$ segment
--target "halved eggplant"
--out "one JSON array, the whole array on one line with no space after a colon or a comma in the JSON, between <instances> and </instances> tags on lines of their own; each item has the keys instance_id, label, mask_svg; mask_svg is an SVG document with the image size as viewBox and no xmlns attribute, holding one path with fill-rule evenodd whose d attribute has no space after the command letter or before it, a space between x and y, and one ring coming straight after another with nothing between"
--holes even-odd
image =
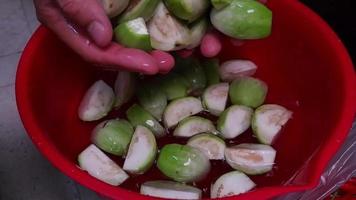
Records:
<instances>
[{"instance_id":1,"label":"halved eggplant","mask_svg":"<svg viewBox=\"0 0 356 200\"><path fill-rule=\"evenodd\" d=\"M204 106L207 108L212 115L219 116L225 109L227 102L229 90L229 84L227 83L217 83L219 84L212 85L207 88L204 92L202 97Z\"/></svg>"},{"instance_id":2,"label":"halved eggplant","mask_svg":"<svg viewBox=\"0 0 356 200\"><path fill-rule=\"evenodd\" d=\"M136 88L136 78L134 74L130 72L124 71L119 71L117 77L115 81L114 89L116 96L115 106L116 108L120 108L123 104L127 103L133 96L135 92Z\"/></svg>"},{"instance_id":3,"label":"halved eggplant","mask_svg":"<svg viewBox=\"0 0 356 200\"><path fill-rule=\"evenodd\" d=\"M197 134L207 132L216 132L216 130L214 124L209 120L202 117L196 116L190 116L192 117L188 117L179 122L179 123L176 129L174 130L173 135L179 137L191 137Z\"/></svg>"},{"instance_id":4,"label":"halved eggplant","mask_svg":"<svg viewBox=\"0 0 356 200\"><path fill-rule=\"evenodd\" d=\"M210 160L224 160L224 154L226 146L224 140L214 134L210 133L201 133L203 134L196 135L189 139L187 143L188 146L191 146L196 148L203 152Z\"/></svg>"}]
</instances>

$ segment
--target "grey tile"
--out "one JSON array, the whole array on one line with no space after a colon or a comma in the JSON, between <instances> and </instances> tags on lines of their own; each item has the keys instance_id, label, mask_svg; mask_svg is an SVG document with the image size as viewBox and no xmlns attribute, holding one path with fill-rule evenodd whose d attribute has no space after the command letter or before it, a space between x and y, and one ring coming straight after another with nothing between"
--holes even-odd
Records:
<instances>
[{"instance_id":1,"label":"grey tile","mask_svg":"<svg viewBox=\"0 0 356 200\"><path fill-rule=\"evenodd\" d=\"M20 57L21 54L19 53L14 53L14 54L6 56L0 56L0 87L4 87L2 86L13 84L15 81L16 72L18 61Z\"/></svg>"},{"instance_id":2,"label":"grey tile","mask_svg":"<svg viewBox=\"0 0 356 200\"><path fill-rule=\"evenodd\" d=\"M21 0L0 0L0 41L0 56L8 55L16 52L20 52L23 48L30 35L30 33L25 17L24 12L22 8Z\"/></svg>"},{"instance_id":3,"label":"grey tile","mask_svg":"<svg viewBox=\"0 0 356 200\"><path fill-rule=\"evenodd\" d=\"M68 200L95 199L96 195L92 192L79 186L52 166L36 149L26 134L19 117L16 106L14 91L14 85L4 87L0 87L0 173L0 199L13 200L25 200L29 199L44 200Z\"/></svg>"},{"instance_id":4,"label":"grey tile","mask_svg":"<svg viewBox=\"0 0 356 200\"><path fill-rule=\"evenodd\" d=\"M40 24L38 20L37 19L35 9L32 0L21 0L23 9L27 24L29 28L31 33L33 33L39 25Z\"/></svg>"}]
</instances>

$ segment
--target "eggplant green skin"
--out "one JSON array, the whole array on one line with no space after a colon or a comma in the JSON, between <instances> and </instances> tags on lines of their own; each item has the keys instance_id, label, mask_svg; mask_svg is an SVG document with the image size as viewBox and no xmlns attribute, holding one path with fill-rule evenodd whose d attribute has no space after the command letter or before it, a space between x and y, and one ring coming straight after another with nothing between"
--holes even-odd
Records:
<instances>
[{"instance_id":1,"label":"eggplant green skin","mask_svg":"<svg viewBox=\"0 0 356 200\"><path fill-rule=\"evenodd\" d=\"M211 3L215 9L221 9L228 5L229 5L229 3L233 0L210 0L211 2Z\"/></svg>"},{"instance_id":2,"label":"eggplant green skin","mask_svg":"<svg viewBox=\"0 0 356 200\"><path fill-rule=\"evenodd\" d=\"M158 121L162 119L162 115L167 105L167 98L165 94L156 84L151 83L144 83L146 84L141 83L139 89L138 87L137 94L138 100L142 107L155 117Z\"/></svg>"},{"instance_id":3,"label":"eggplant green skin","mask_svg":"<svg viewBox=\"0 0 356 200\"><path fill-rule=\"evenodd\" d=\"M177 17L183 20L185 20L189 22L189 23L194 21L203 15L208 8L209 6L209 0L163 0L168 10L172 13Z\"/></svg>"},{"instance_id":4,"label":"eggplant green skin","mask_svg":"<svg viewBox=\"0 0 356 200\"><path fill-rule=\"evenodd\" d=\"M129 22L125 22L125 23L120 24L116 27L114 31L115 35L115 38L117 42L126 47L131 48L141 49L147 51L148 51L152 50L149 34L139 34L132 31L127 24Z\"/></svg>"},{"instance_id":5,"label":"eggplant green skin","mask_svg":"<svg viewBox=\"0 0 356 200\"><path fill-rule=\"evenodd\" d=\"M208 26L208 21L206 17L201 17L201 18L197 20L189 26L190 32L190 39L191 43L185 48L189 49L193 49L199 46L202 40L206 33Z\"/></svg>"},{"instance_id":6,"label":"eggplant green skin","mask_svg":"<svg viewBox=\"0 0 356 200\"><path fill-rule=\"evenodd\" d=\"M200 180L206 176L210 169L210 163L208 158L199 150L195 148L189 146L177 144L168 144L163 147L160 152L157 162L157 166L160 171L165 175L170 178L178 182L182 182L186 183Z\"/></svg>"},{"instance_id":7,"label":"eggplant green skin","mask_svg":"<svg viewBox=\"0 0 356 200\"><path fill-rule=\"evenodd\" d=\"M184 58L177 57L176 59L176 63L177 63L174 71L179 74L187 80L189 84L189 88L188 93L191 93L199 95L201 94L206 86L207 81L205 73L203 68L201 64L198 59L192 58Z\"/></svg>"},{"instance_id":8,"label":"eggplant green skin","mask_svg":"<svg viewBox=\"0 0 356 200\"><path fill-rule=\"evenodd\" d=\"M101 123L93 130L92 135L92 142L101 149L106 152L114 155L121 156L125 155L133 135L134 130L132 126L128 121L119 119L121 120L113 120L105 121Z\"/></svg>"},{"instance_id":9,"label":"eggplant green skin","mask_svg":"<svg viewBox=\"0 0 356 200\"><path fill-rule=\"evenodd\" d=\"M260 39L268 37L271 33L272 27L272 12L266 6L259 2L255 0L232 0L230 4L221 9L213 9L210 14L210 18L213 25L216 29L228 36L238 39Z\"/></svg>"},{"instance_id":10,"label":"eggplant green skin","mask_svg":"<svg viewBox=\"0 0 356 200\"><path fill-rule=\"evenodd\" d=\"M135 104L131 106L126 112L127 119L129 120L134 127L140 125L144 126L152 131L156 137L161 137L165 135L165 131L163 127L160 124L150 113L145 110L140 106L137 104Z\"/></svg>"},{"instance_id":11,"label":"eggplant green skin","mask_svg":"<svg viewBox=\"0 0 356 200\"><path fill-rule=\"evenodd\" d=\"M217 59L208 59L202 63L205 74L207 81L207 86L208 86L212 85L217 84L220 82L219 69L219 60Z\"/></svg>"},{"instance_id":12,"label":"eggplant green skin","mask_svg":"<svg viewBox=\"0 0 356 200\"><path fill-rule=\"evenodd\" d=\"M158 77L154 80L155 82L165 94L168 100L172 100L180 98L185 97L188 95L188 90L189 84L187 80L182 76L178 74L174 73L171 72L170 74L164 75Z\"/></svg>"},{"instance_id":13,"label":"eggplant green skin","mask_svg":"<svg viewBox=\"0 0 356 200\"><path fill-rule=\"evenodd\" d=\"M235 104L244 105L250 107L255 108L263 104L265 100L267 94L268 88L267 84L261 80L255 78L249 77L242 77L238 79L237 79L231 83L229 91L230 101L231 99L232 104L237 105Z\"/></svg>"},{"instance_id":14,"label":"eggplant green skin","mask_svg":"<svg viewBox=\"0 0 356 200\"><path fill-rule=\"evenodd\" d=\"M161 0L131 0L129 4L127 9L122 13L118 19L118 23L122 23L131 20L141 17L144 18L145 21L148 21L153 15L160 1Z\"/></svg>"}]
</instances>

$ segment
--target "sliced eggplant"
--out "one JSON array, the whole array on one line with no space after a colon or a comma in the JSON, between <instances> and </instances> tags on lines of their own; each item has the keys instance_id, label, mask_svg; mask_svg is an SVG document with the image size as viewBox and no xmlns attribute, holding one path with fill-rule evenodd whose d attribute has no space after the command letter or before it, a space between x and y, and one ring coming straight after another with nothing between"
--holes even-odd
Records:
<instances>
[{"instance_id":1,"label":"sliced eggplant","mask_svg":"<svg viewBox=\"0 0 356 200\"><path fill-rule=\"evenodd\" d=\"M130 72L124 71L119 71L116 79L115 82L114 90L116 95L115 107L118 108L119 108L124 104L128 102L133 96L135 92L136 86L136 78L134 74Z\"/></svg>"},{"instance_id":2,"label":"sliced eggplant","mask_svg":"<svg viewBox=\"0 0 356 200\"><path fill-rule=\"evenodd\" d=\"M137 94L138 100L144 109L154 116L159 122L162 118L163 112L167 105L167 97L163 91L156 84L150 83L142 83L138 89Z\"/></svg>"},{"instance_id":3,"label":"sliced eggplant","mask_svg":"<svg viewBox=\"0 0 356 200\"><path fill-rule=\"evenodd\" d=\"M118 23L122 23L131 20L141 17L146 21L148 21L153 15L160 1L161 0L131 0L127 8L122 15L121 14L118 20Z\"/></svg>"},{"instance_id":4,"label":"sliced eggplant","mask_svg":"<svg viewBox=\"0 0 356 200\"><path fill-rule=\"evenodd\" d=\"M151 39L151 44L154 49L165 51L170 51L182 49L187 47L191 43L190 39L190 32L188 27L173 17L169 12L163 3L161 2L158 6L156 10L154 15L148 23L148 29Z\"/></svg>"},{"instance_id":5,"label":"sliced eggplant","mask_svg":"<svg viewBox=\"0 0 356 200\"><path fill-rule=\"evenodd\" d=\"M211 22L216 29L228 36L238 39L259 39L268 37L271 33L272 25L272 12L266 6L259 2L255 0L231 0L226 6L220 9L213 9L210 14Z\"/></svg>"},{"instance_id":6,"label":"sliced eggplant","mask_svg":"<svg viewBox=\"0 0 356 200\"><path fill-rule=\"evenodd\" d=\"M225 62L224 62L219 69L219 73L222 80L227 82L231 82L234 80L239 78L243 76L251 76L255 73L257 69L257 65L252 62L253 61L245 60L230 60Z\"/></svg>"},{"instance_id":7,"label":"sliced eggplant","mask_svg":"<svg viewBox=\"0 0 356 200\"><path fill-rule=\"evenodd\" d=\"M157 166L160 171L165 175L170 178L176 181L185 183L189 182L198 181L206 176L210 169L210 163L208 158L199 150L195 148L189 146L177 144L168 144L163 147L160 152L157 162Z\"/></svg>"},{"instance_id":8,"label":"sliced eggplant","mask_svg":"<svg viewBox=\"0 0 356 200\"><path fill-rule=\"evenodd\" d=\"M150 36L147 29L146 24L143 18L137 18L132 20L130 20L122 23L117 26L114 31L115 33L115 38L117 42L126 47L131 48L141 49L147 51L151 50L152 49L150 41Z\"/></svg>"},{"instance_id":9,"label":"sliced eggplant","mask_svg":"<svg viewBox=\"0 0 356 200\"><path fill-rule=\"evenodd\" d=\"M267 145L261 144L252 144L244 143L246 144L241 144L226 148L225 151L225 157L228 164L233 168L247 174L252 175L262 174L272 170L274 163L276 152L273 148Z\"/></svg>"},{"instance_id":10,"label":"sliced eggplant","mask_svg":"<svg viewBox=\"0 0 356 200\"><path fill-rule=\"evenodd\" d=\"M93 143L105 152L119 156L125 155L134 131L132 125L128 121L124 120L109 120L101 123L96 126L92 132L91 138Z\"/></svg>"},{"instance_id":11,"label":"sliced eggplant","mask_svg":"<svg viewBox=\"0 0 356 200\"><path fill-rule=\"evenodd\" d=\"M243 105L255 108L263 104L265 100L267 94L268 88L267 84L261 80L255 78L249 77L242 77L238 79L237 79L231 83L229 93L230 99L233 105L234 104Z\"/></svg>"},{"instance_id":12,"label":"sliced eggplant","mask_svg":"<svg viewBox=\"0 0 356 200\"><path fill-rule=\"evenodd\" d=\"M95 145L91 144L91 145L84 150L84 151L79 154L78 159L79 164L80 168L88 172L92 176L110 185L117 186L121 184L130 177L113 161L99 149Z\"/></svg>"},{"instance_id":13,"label":"sliced eggplant","mask_svg":"<svg viewBox=\"0 0 356 200\"><path fill-rule=\"evenodd\" d=\"M234 0L211 0L211 2L214 8L219 10L220 9L224 8L226 6L230 4L228 3L232 3L230 2Z\"/></svg>"},{"instance_id":14,"label":"sliced eggplant","mask_svg":"<svg viewBox=\"0 0 356 200\"><path fill-rule=\"evenodd\" d=\"M217 128L220 132L223 137L227 139L231 139L236 137L238 136L247 130L250 126L253 111L251 108L244 106L235 105L230 107L221 114L218 120Z\"/></svg>"},{"instance_id":15,"label":"sliced eggplant","mask_svg":"<svg viewBox=\"0 0 356 200\"><path fill-rule=\"evenodd\" d=\"M176 65L174 71L182 76L186 80L187 80L189 85L189 89L188 93L192 94L196 96L200 96L206 86L206 78L203 67L201 65L198 59L193 58L189 57L190 58L184 58L176 57Z\"/></svg>"},{"instance_id":16,"label":"sliced eggplant","mask_svg":"<svg viewBox=\"0 0 356 200\"><path fill-rule=\"evenodd\" d=\"M229 90L229 84L227 83L221 83L213 85L212 85L207 88L204 92L202 97L204 106L207 108L212 115L219 116L225 109L227 102Z\"/></svg>"},{"instance_id":17,"label":"sliced eggplant","mask_svg":"<svg viewBox=\"0 0 356 200\"><path fill-rule=\"evenodd\" d=\"M145 127L138 125L136 128L130 144L129 148L123 167L124 170L134 174L142 174L146 172L151 167L154 162L156 156L157 150L157 146L156 142L155 137L151 131Z\"/></svg>"},{"instance_id":18,"label":"sliced eggplant","mask_svg":"<svg viewBox=\"0 0 356 200\"><path fill-rule=\"evenodd\" d=\"M219 71L219 60L217 59L207 59L207 60L203 62L203 65L207 80L207 84L208 86L216 84L220 82Z\"/></svg>"},{"instance_id":19,"label":"sliced eggplant","mask_svg":"<svg viewBox=\"0 0 356 200\"><path fill-rule=\"evenodd\" d=\"M78 115L81 120L86 121L93 121L98 120L106 116L111 110L113 106L115 98L115 95L113 89L103 81L99 80L94 83L87 91L84 96L80 104L78 111Z\"/></svg>"},{"instance_id":20,"label":"sliced eggplant","mask_svg":"<svg viewBox=\"0 0 356 200\"><path fill-rule=\"evenodd\" d=\"M161 198L168 199L173 199L192 200L201 199L202 195L202 191L200 189L184 184L171 181L165 181L161 180L163 181L149 181L142 184L140 188L140 193L144 195Z\"/></svg>"},{"instance_id":21,"label":"sliced eggplant","mask_svg":"<svg viewBox=\"0 0 356 200\"><path fill-rule=\"evenodd\" d=\"M197 134L207 132L216 132L216 130L214 124L209 120L201 117L195 116L190 116L192 117L188 117L179 122L179 123L176 129L174 130L173 135L179 137L191 137Z\"/></svg>"},{"instance_id":22,"label":"sliced eggplant","mask_svg":"<svg viewBox=\"0 0 356 200\"><path fill-rule=\"evenodd\" d=\"M282 106L274 104L267 104L265 105L260 106L262 107L257 108L253 116L252 123L252 129L255 135L261 143L266 144L272 144L274 140L280 131L283 126L288 122L288 120L292 118L292 112L288 110Z\"/></svg>"},{"instance_id":23,"label":"sliced eggplant","mask_svg":"<svg viewBox=\"0 0 356 200\"><path fill-rule=\"evenodd\" d=\"M189 84L186 79L182 76L178 74L172 72L166 75L159 76L155 79L155 83L160 86L161 92L162 90L165 94L168 100L172 100L180 98L187 96Z\"/></svg>"},{"instance_id":24,"label":"sliced eggplant","mask_svg":"<svg viewBox=\"0 0 356 200\"><path fill-rule=\"evenodd\" d=\"M129 0L101 0L102 5L105 11L108 16L108 17L112 18L117 16L124 11L127 7L129 3Z\"/></svg>"},{"instance_id":25,"label":"sliced eggplant","mask_svg":"<svg viewBox=\"0 0 356 200\"><path fill-rule=\"evenodd\" d=\"M185 48L189 49L193 49L199 46L202 40L202 39L206 33L208 26L208 22L206 18L204 17L202 17L202 18L193 23L190 27L190 38L191 43Z\"/></svg>"},{"instance_id":26,"label":"sliced eggplant","mask_svg":"<svg viewBox=\"0 0 356 200\"><path fill-rule=\"evenodd\" d=\"M240 194L247 192L255 187L256 185L250 178L243 173L238 171L233 171L225 174L218 178L211 188L211 198L220 198L232 196Z\"/></svg>"},{"instance_id":27,"label":"sliced eggplant","mask_svg":"<svg viewBox=\"0 0 356 200\"><path fill-rule=\"evenodd\" d=\"M184 97L186 98L181 98L173 101L169 103L164 112L163 117L163 121L166 128L170 128L178 124L179 122L187 117L194 115L204 110L203 109L203 108L200 100L194 97Z\"/></svg>"},{"instance_id":28,"label":"sliced eggplant","mask_svg":"<svg viewBox=\"0 0 356 200\"><path fill-rule=\"evenodd\" d=\"M183 20L185 20L189 22L192 22L201 17L207 10L209 6L209 1L207 0L164 0L164 2L170 12L174 14L177 17Z\"/></svg>"},{"instance_id":29,"label":"sliced eggplant","mask_svg":"<svg viewBox=\"0 0 356 200\"><path fill-rule=\"evenodd\" d=\"M141 125L146 127L152 131L157 138L162 137L165 135L165 131L163 127L160 124L150 113L145 110L140 106L136 104L134 104L126 111L126 115L128 119L134 127Z\"/></svg>"},{"instance_id":30,"label":"sliced eggplant","mask_svg":"<svg viewBox=\"0 0 356 200\"><path fill-rule=\"evenodd\" d=\"M188 140L187 145L190 146L194 147L198 149L204 153L210 160L224 160L224 153L226 146L224 140L217 136L211 133L201 133L203 134L196 135Z\"/></svg>"}]
</instances>

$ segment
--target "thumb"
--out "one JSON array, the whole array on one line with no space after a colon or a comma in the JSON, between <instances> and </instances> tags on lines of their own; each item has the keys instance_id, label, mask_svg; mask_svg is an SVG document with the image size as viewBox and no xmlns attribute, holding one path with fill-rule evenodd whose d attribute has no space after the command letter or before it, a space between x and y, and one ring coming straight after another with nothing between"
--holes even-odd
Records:
<instances>
[{"instance_id":1,"label":"thumb","mask_svg":"<svg viewBox=\"0 0 356 200\"><path fill-rule=\"evenodd\" d=\"M80 27L85 28L87 32L91 38L98 46L103 47L108 45L112 39L113 32L111 24L101 4L100 5L100 0L56 0L59 6L66 17L69 20L76 25Z\"/></svg>"}]
</instances>

